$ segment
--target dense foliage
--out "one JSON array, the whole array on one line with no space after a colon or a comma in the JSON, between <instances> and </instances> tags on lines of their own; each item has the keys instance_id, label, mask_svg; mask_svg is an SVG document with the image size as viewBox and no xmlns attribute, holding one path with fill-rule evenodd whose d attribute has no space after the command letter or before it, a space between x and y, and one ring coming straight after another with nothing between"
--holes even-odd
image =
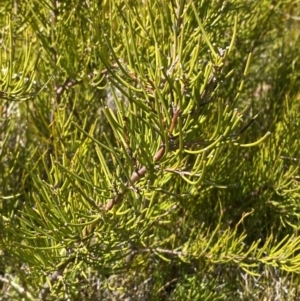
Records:
<instances>
[{"instance_id":1,"label":"dense foliage","mask_svg":"<svg viewBox=\"0 0 300 301\"><path fill-rule=\"evenodd\" d=\"M0 217L0 268L1 300L277 300L297 300L300 264L298 228L300 219L299 185L300 133L299 0L260 1L124 0L4 1L0 9Z\"/></svg>"}]
</instances>

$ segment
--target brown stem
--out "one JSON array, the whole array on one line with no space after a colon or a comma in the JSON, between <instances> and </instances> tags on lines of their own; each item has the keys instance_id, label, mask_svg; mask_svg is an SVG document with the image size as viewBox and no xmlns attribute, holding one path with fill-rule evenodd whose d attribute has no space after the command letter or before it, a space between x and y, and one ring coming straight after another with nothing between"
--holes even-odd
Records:
<instances>
[{"instance_id":1,"label":"brown stem","mask_svg":"<svg viewBox=\"0 0 300 301\"><path fill-rule=\"evenodd\" d=\"M169 130L170 135L171 135L174 129L177 122L177 120L181 112L180 109L176 109L176 111L174 113L171 123Z\"/></svg>"},{"instance_id":2,"label":"brown stem","mask_svg":"<svg viewBox=\"0 0 300 301\"><path fill-rule=\"evenodd\" d=\"M129 181L126 184L126 188L130 188L131 187L145 175L147 171L147 168L144 166L142 166L138 171L134 171L131 176ZM119 193L114 197L108 201L105 208L107 212L108 211L111 210L115 204L119 203L121 201L127 190L125 188L123 191ZM154 162L156 162L160 160L163 156L165 152L165 147L166 146L162 145L154 156Z\"/></svg>"},{"instance_id":3,"label":"brown stem","mask_svg":"<svg viewBox=\"0 0 300 301\"><path fill-rule=\"evenodd\" d=\"M46 300L47 297L50 292L51 285L52 285L56 282L59 277L63 275L65 269L69 263L74 261L75 259L75 257L73 257L69 259L64 263L56 270L53 272L49 278L49 283L47 280L44 284L42 288L39 292L38 299L40 301Z\"/></svg>"}]
</instances>

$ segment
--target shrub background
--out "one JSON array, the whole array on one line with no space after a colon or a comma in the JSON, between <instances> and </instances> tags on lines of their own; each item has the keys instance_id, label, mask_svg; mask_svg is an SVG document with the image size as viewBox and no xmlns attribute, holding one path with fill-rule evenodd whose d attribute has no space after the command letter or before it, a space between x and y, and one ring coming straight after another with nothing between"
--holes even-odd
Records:
<instances>
[{"instance_id":1,"label":"shrub background","mask_svg":"<svg viewBox=\"0 0 300 301\"><path fill-rule=\"evenodd\" d=\"M297 1L119 1L4 1L0 11L0 66L1 129L0 134L0 208L1 300L223 300L296 300L298 293L300 240L298 236L300 207L299 202L299 8Z\"/></svg>"}]
</instances>

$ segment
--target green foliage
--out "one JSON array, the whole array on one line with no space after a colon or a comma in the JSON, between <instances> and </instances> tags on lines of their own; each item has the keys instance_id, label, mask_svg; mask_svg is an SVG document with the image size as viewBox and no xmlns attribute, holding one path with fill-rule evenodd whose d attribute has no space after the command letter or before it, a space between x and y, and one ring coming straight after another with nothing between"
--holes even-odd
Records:
<instances>
[{"instance_id":1,"label":"green foliage","mask_svg":"<svg viewBox=\"0 0 300 301\"><path fill-rule=\"evenodd\" d=\"M1 133L0 142L0 208L1 296L3 300L145 300L266 300L297 298L300 242L298 235L300 213L299 198L299 60L297 22L300 11L296 1L211 1L123 1L119 0L43 1L5 1L0 10L0 65Z\"/></svg>"}]
</instances>

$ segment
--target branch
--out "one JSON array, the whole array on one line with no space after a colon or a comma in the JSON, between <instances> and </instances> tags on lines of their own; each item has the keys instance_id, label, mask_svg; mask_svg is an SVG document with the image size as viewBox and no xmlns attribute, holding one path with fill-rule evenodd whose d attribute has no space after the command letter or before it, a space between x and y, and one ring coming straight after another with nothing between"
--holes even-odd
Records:
<instances>
[{"instance_id":1,"label":"branch","mask_svg":"<svg viewBox=\"0 0 300 301\"><path fill-rule=\"evenodd\" d=\"M58 278L59 277L63 274L65 269L70 262L74 261L75 257L72 257L72 258L68 260L60 267L52 273L49 279L49 283L47 280L44 284L38 295L38 300L41 301L46 300L47 297L50 291L50 284L52 285Z\"/></svg>"},{"instance_id":2,"label":"branch","mask_svg":"<svg viewBox=\"0 0 300 301\"><path fill-rule=\"evenodd\" d=\"M131 187L145 175L147 171L147 168L144 166L142 166L138 171L134 171L131 176L130 180L126 183L126 188L130 188ZM109 200L105 207L106 211L108 211L112 209L114 205L120 202L125 194L127 190L125 189L120 193L119 193L113 198ZM163 156L165 152L165 147L166 146L162 145L154 156L153 158L155 163L156 162L159 161Z\"/></svg>"},{"instance_id":3,"label":"branch","mask_svg":"<svg viewBox=\"0 0 300 301\"><path fill-rule=\"evenodd\" d=\"M114 206L116 204L120 202L125 194L127 190L126 188L128 188L132 187L135 183L145 176L147 170L146 166L142 166L139 170L133 172L131 176L129 181L125 185L126 187L123 191L119 193L113 198L108 201L106 205L105 210L107 211L111 210ZM179 108L177 108L173 115L170 127L169 126L169 131L170 141L172 136L171 136L173 131L175 127L181 112ZM159 161L163 156L165 153L165 145L163 144L156 153L153 158L154 162L155 163Z\"/></svg>"}]
</instances>

